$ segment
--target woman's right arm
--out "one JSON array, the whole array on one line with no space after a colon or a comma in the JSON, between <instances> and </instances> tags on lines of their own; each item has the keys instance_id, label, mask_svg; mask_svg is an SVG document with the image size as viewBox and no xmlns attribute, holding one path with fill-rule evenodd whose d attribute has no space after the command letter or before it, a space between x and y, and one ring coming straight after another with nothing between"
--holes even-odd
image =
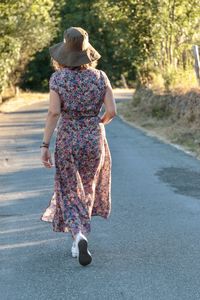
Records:
<instances>
[{"instance_id":1,"label":"woman's right arm","mask_svg":"<svg viewBox=\"0 0 200 300\"><path fill-rule=\"evenodd\" d=\"M117 110L114 96L112 88L109 82L106 89L106 93L104 98L105 112L102 116L101 118L101 122L105 124L104 125L108 124L117 114Z\"/></svg>"}]
</instances>

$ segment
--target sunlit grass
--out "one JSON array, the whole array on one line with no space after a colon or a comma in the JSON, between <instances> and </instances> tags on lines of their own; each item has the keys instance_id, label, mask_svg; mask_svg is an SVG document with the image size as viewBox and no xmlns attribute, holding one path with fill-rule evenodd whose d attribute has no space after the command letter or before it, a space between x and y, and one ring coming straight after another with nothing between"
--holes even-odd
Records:
<instances>
[{"instance_id":1,"label":"sunlit grass","mask_svg":"<svg viewBox=\"0 0 200 300\"><path fill-rule=\"evenodd\" d=\"M191 89L195 89L198 88L198 83L194 70L192 69L185 70L181 69L173 70L175 69L168 69L163 72L161 71L156 74L154 73L151 74L153 79L152 78L152 82L150 86L153 90L162 91L174 91L181 93L185 93L191 90Z\"/></svg>"}]
</instances>

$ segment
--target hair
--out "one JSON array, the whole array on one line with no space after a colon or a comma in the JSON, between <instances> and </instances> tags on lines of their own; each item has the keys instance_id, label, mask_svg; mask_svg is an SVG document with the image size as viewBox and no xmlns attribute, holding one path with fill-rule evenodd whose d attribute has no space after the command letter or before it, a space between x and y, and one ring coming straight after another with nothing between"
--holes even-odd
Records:
<instances>
[{"instance_id":1,"label":"hair","mask_svg":"<svg viewBox=\"0 0 200 300\"><path fill-rule=\"evenodd\" d=\"M98 62L97 61L97 60L94 61L87 64L85 64L78 66L74 67L63 65L59 63L54 59L51 56L51 63L55 71L59 70L66 67L67 68L71 69L72 70L79 70L88 69L90 67L96 68Z\"/></svg>"}]
</instances>

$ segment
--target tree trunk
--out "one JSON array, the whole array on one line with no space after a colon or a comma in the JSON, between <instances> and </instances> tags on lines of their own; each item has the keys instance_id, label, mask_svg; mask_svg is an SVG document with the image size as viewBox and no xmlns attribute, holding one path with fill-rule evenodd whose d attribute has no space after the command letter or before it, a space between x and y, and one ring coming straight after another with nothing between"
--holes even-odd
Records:
<instances>
[{"instance_id":1,"label":"tree trunk","mask_svg":"<svg viewBox=\"0 0 200 300\"><path fill-rule=\"evenodd\" d=\"M187 62L187 56L186 51L185 49L182 53L182 61L183 69L186 70Z\"/></svg>"},{"instance_id":2,"label":"tree trunk","mask_svg":"<svg viewBox=\"0 0 200 300\"><path fill-rule=\"evenodd\" d=\"M196 76L198 83L199 87L200 85L200 64L199 51L199 47L196 45L195 44L192 48L194 56L195 63L194 64L194 68Z\"/></svg>"},{"instance_id":3,"label":"tree trunk","mask_svg":"<svg viewBox=\"0 0 200 300\"><path fill-rule=\"evenodd\" d=\"M128 88L128 86L124 75L122 74L121 73L121 77L123 85L124 88Z\"/></svg>"}]
</instances>

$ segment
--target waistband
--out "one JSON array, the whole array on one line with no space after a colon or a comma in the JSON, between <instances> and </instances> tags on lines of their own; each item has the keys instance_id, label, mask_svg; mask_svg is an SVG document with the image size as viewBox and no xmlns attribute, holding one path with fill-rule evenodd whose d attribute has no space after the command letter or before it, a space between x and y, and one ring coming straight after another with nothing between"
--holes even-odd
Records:
<instances>
[{"instance_id":1,"label":"waistband","mask_svg":"<svg viewBox=\"0 0 200 300\"><path fill-rule=\"evenodd\" d=\"M81 120L89 118L89 119L92 118L96 117L97 118L100 120L101 119L99 115L97 114L98 115L93 115L77 116L70 116L69 114L65 113L62 112L61 114L61 118L69 120Z\"/></svg>"}]
</instances>

